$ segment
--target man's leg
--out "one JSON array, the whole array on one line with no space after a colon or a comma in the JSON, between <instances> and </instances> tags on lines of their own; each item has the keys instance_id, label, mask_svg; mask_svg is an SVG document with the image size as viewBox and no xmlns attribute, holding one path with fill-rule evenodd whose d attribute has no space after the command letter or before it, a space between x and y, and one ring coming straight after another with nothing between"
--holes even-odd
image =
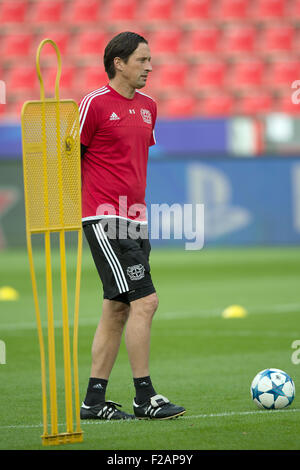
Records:
<instances>
[{"instance_id":1,"label":"man's leg","mask_svg":"<svg viewBox=\"0 0 300 470\"><path fill-rule=\"evenodd\" d=\"M156 293L155 293L131 302L130 307L130 311L125 334L125 340L133 375L133 377L144 377L149 375L149 365L150 343L151 326L153 317L158 305L158 299Z\"/></svg>"},{"instance_id":2,"label":"man's leg","mask_svg":"<svg viewBox=\"0 0 300 470\"><path fill-rule=\"evenodd\" d=\"M129 310L129 306L122 302L104 299L102 315L95 333L92 348L92 359L91 374L87 390L86 396L81 408L81 419L132 419L134 416L118 410L115 403L106 402L105 395L107 383L118 353L123 332L128 316Z\"/></svg>"},{"instance_id":3,"label":"man's leg","mask_svg":"<svg viewBox=\"0 0 300 470\"><path fill-rule=\"evenodd\" d=\"M149 418L152 419L170 419L181 415L185 413L185 409L172 403L164 396L157 394L152 384L149 372L150 340L151 326L153 317L158 305L158 300L156 292L147 296L131 302L129 315L127 323L125 337L127 349L132 370L136 394L133 404L135 416L141 419Z\"/></svg>"},{"instance_id":4,"label":"man's leg","mask_svg":"<svg viewBox=\"0 0 300 470\"><path fill-rule=\"evenodd\" d=\"M92 346L92 356L91 377L98 377L108 380L119 350L121 340L124 327L128 318L129 310L129 306L125 303L112 300L104 299L102 315L96 330Z\"/></svg>"}]
</instances>

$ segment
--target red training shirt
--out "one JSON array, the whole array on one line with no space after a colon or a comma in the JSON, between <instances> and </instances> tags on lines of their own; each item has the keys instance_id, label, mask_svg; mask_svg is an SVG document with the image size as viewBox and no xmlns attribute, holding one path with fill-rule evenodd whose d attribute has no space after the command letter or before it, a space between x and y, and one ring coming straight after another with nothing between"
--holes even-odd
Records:
<instances>
[{"instance_id":1,"label":"red training shirt","mask_svg":"<svg viewBox=\"0 0 300 470\"><path fill-rule=\"evenodd\" d=\"M148 153L150 146L155 144L154 128L157 114L157 109L155 100L137 90L132 100L121 95L108 85L90 93L82 99L79 106L80 118L80 136L81 142L87 149L82 160L82 221L96 220L107 214L139 221L146 221L146 210L145 199Z\"/></svg>"}]
</instances>

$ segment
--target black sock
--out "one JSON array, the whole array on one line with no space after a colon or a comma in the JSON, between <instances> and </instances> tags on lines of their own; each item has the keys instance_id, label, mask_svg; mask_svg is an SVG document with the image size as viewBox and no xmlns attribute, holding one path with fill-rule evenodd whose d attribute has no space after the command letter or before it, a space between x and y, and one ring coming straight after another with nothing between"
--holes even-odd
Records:
<instances>
[{"instance_id":1,"label":"black sock","mask_svg":"<svg viewBox=\"0 0 300 470\"><path fill-rule=\"evenodd\" d=\"M148 399L156 394L151 381L150 376L146 376L148 377L133 378L136 394L135 400L137 404L141 404L148 400Z\"/></svg>"},{"instance_id":2,"label":"black sock","mask_svg":"<svg viewBox=\"0 0 300 470\"><path fill-rule=\"evenodd\" d=\"M108 381L105 379L91 377L89 380L86 396L85 400L84 401L85 405L90 406L106 402L105 401L105 394Z\"/></svg>"}]
</instances>

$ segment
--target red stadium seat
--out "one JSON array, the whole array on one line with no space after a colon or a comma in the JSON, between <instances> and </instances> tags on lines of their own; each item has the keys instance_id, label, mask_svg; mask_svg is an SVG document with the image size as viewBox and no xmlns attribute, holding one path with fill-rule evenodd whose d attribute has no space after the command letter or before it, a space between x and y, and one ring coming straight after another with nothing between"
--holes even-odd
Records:
<instances>
[{"instance_id":1,"label":"red stadium seat","mask_svg":"<svg viewBox=\"0 0 300 470\"><path fill-rule=\"evenodd\" d=\"M300 18L300 0L291 0L287 7L287 16L290 21L294 21L298 22Z\"/></svg>"},{"instance_id":2,"label":"red stadium seat","mask_svg":"<svg viewBox=\"0 0 300 470\"><path fill-rule=\"evenodd\" d=\"M84 96L89 92L95 90L104 86L108 83L108 79L107 75L103 66L88 66L90 67L85 67L79 75L78 85L81 89Z\"/></svg>"},{"instance_id":3,"label":"red stadium seat","mask_svg":"<svg viewBox=\"0 0 300 470\"><path fill-rule=\"evenodd\" d=\"M264 76L265 66L264 62L258 59L246 60L241 60L234 64L232 66L228 75L227 85L234 90L235 89L253 88L262 86L264 82Z\"/></svg>"},{"instance_id":4,"label":"red stadium seat","mask_svg":"<svg viewBox=\"0 0 300 470\"><path fill-rule=\"evenodd\" d=\"M261 21L279 19L284 18L287 11L287 4L288 4L287 0L257 0L253 2L252 16L253 19Z\"/></svg>"},{"instance_id":5,"label":"red stadium seat","mask_svg":"<svg viewBox=\"0 0 300 470\"><path fill-rule=\"evenodd\" d=\"M101 0L75 0L70 3L69 8L65 16L65 20L70 24L86 24L95 23L103 19L103 8Z\"/></svg>"},{"instance_id":6,"label":"red stadium seat","mask_svg":"<svg viewBox=\"0 0 300 470\"><path fill-rule=\"evenodd\" d=\"M191 58L196 58L199 56L210 54L216 54L218 51L220 36L220 28L213 26L200 27L187 33L186 38L184 42L184 48L183 53L186 57Z\"/></svg>"},{"instance_id":7,"label":"red stadium seat","mask_svg":"<svg viewBox=\"0 0 300 470\"><path fill-rule=\"evenodd\" d=\"M192 89L196 92L200 92L205 91L209 89L220 89L224 87L227 68L226 62L222 61L212 60L214 61L206 61L202 63L196 65L194 69L190 73L192 77L191 81L191 85Z\"/></svg>"},{"instance_id":8,"label":"red stadium seat","mask_svg":"<svg viewBox=\"0 0 300 470\"><path fill-rule=\"evenodd\" d=\"M47 1L40 1L32 3L33 10L28 17L29 21L37 24L44 23L54 23L58 24L61 22L64 8L64 2L61 0L52 0L51 2Z\"/></svg>"},{"instance_id":9,"label":"red stadium seat","mask_svg":"<svg viewBox=\"0 0 300 470\"><path fill-rule=\"evenodd\" d=\"M251 54L255 52L256 44L256 36L257 32L255 26L249 25L232 25L224 31L224 35L222 39L221 49L224 54L229 55L239 54L242 55L247 54Z\"/></svg>"},{"instance_id":10,"label":"red stadium seat","mask_svg":"<svg viewBox=\"0 0 300 470\"><path fill-rule=\"evenodd\" d=\"M178 18L181 22L185 22L199 23L199 21L206 21L210 19L212 10L213 0L182 0L182 5L178 12Z\"/></svg>"},{"instance_id":11,"label":"red stadium seat","mask_svg":"<svg viewBox=\"0 0 300 470\"><path fill-rule=\"evenodd\" d=\"M154 67L149 80L152 89L156 88L155 89L156 94L172 94L175 92L183 92L187 85L188 85L189 67L187 63L180 63L176 62L174 63L165 63Z\"/></svg>"},{"instance_id":12,"label":"red stadium seat","mask_svg":"<svg viewBox=\"0 0 300 470\"><path fill-rule=\"evenodd\" d=\"M274 89L278 89L282 88L286 89L291 87L291 85L295 80L300 79L300 62L297 60L284 60L280 61L278 60L270 64L268 75L268 86Z\"/></svg>"},{"instance_id":13,"label":"red stadium seat","mask_svg":"<svg viewBox=\"0 0 300 470\"><path fill-rule=\"evenodd\" d=\"M149 26L151 22L164 21L172 21L173 15L175 12L176 0L144 0L140 1L141 5L139 12L139 20L149 22Z\"/></svg>"},{"instance_id":14,"label":"red stadium seat","mask_svg":"<svg viewBox=\"0 0 300 470\"><path fill-rule=\"evenodd\" d=\"M181 30L176 28L171 29L161 29L151 33L148 36L149 47L150 47L152 57L156 59L167 57L178 54L180 52L180 48L183 34Z\"/></svg>"},{"instance_id":15,"label":"red stadium seat","mask_svg":"<svg viewBox=\"0 0 300 470\"><path fill-rule=\"evenodd\" d=\"M250 4L248 0L222 0L218 3L216 11L214 15L214 18L220 21L242 20L247 20L249 13L249 8Z\"/></svg>"},{"instance_id":16,"label":"red stadium seat","mask_svg":"<svg viewBox=\"0 0 300 470\"><path fill-rule=\"evenodd\" d=\"M10 60L16 58L24 57L28 57L31 51L33 44L33 36L29 33L16 33L14 34L8 34L2 37L1 46L1 53L2 59L8 59Z\"/></svg>"},{"instance_id":17,"label":"red stadium seat","mask_svg":"<svg viewBox=\"0 0 300 470\"><path fill-rule=\"evenodd\" d=\"M92 30L85 30L80 32L75 40L74 45L73 51L74 55L79 57L80 59L84 59L85 56L89 56L94 55L98 57L102 57L104 53L104 50L109 40L109 36L106 32L99 30L94 31Z\"/></svg>"},{"instance_id":18,"label":"red stadium seat","mask_svg":"<svg viewBox=\"0 0 300 470\"><path fill-rule=\"evenodd\" d=\"M160 100L158 107L160 115L164 117L175 118L179 118L194 117L196 110L196 102L195 98L191 95L185 95L177 96L177 95L161 101Z\"/></svg>"},{"instance_id":19,"label":"red stadium seat","mask_svg":"<svg viewBox=\"0 0 300 470\"><path fill-rule=\"evenodd\" d=\"M21 67L14 66L7 74L5 81L7 86L7 94L13 95L15 93L24 92L28 93L27 99L30 99L31 95L30 93L37 89L38 84L38 80L35 66L19 66Z\"/></svg>"},{"instance_id":20,"label":"red stadium seat","mask_svg":"<svg viewBox=\"0 0 300 470\"><path fill-rule=\"evenodd\" d=\"M233 96L231 94L221 93L213 94L207 96L200 99L197 111L198 115L208 117L223 117L232 115L234 112L235 101Z\"/></svg>"},{"instance_id":21,"label":"red stadium seat","mask_svg":"<svg viewBox=\"0 0 300 470\"><path fill-rule=\"evenodd\" d=\"M283 53L292 52L294 47L295 31L292 25L287 24L282 26L270 26L265 28L262 32L259 43L260 45L259 47L261 52L268 54L281 52Z\"/></svg>"},{"instance_id":22,"label":"red stadium seat","mask_svg":"<svg viewBox=\"0 0 300 470\"><path fill-rule=\"evenodd\" d=\"M107 3L107 8L105 14L106 21L108 22L123 21L133 21L137 19L137 15L138 1L136 0L110 0Z\"/></svg>"},{"instance_id":23,"label":"red stadium seat","mask_svg":"<svg viewBox=\"0 0 300 470\"><path fill-rule=\"evenodd\" d=\"M245 115L257 115L270 113L273 109L273 98L271 94L266 92L267 93L258 93L241 96L238 100L237 105L237 110L238 114Z\"/></svg>"},{"instance_id":24,"label":"red stadium seat","mask_svg":"<svg viewBox=\"0 0 300 470\"><path fill-rule=\"evenodd\" d=\"M0 7L0 24L4 25L10 23L24 23L26 16L28 4L27 0L7 0L1 2Z\"/></svg>"}]
</instances>

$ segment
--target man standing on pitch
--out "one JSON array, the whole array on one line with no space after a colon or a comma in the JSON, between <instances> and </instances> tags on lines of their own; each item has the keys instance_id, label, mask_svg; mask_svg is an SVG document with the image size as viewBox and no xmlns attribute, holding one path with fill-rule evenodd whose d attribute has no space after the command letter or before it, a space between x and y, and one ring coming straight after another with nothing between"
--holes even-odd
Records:
<instances>
[{"instance_id":1,"label":"man standing on pitch","mask_svg":"<svg viewBox=\"0 0 300 470\"><path fill-rule=\"evenodd\" d=\"M136 418L169 419L185 413L185 408L172 404L165 396L157 394L151 382L149 368L150 334L152 319L158 305L158 298L151 279L149 260L150 248L147 225L145 199L148 147L155 144L154 129L157 111L154 99L136 90L143 88L152 69L150 51L147 41L137 33L123 32L113 38L105 48L104 63L109 83L85 96L79 105L82 158L82 205L83 227L96 266L103 285L104 295L102 313L92 346L92 365L86 396L81 407L81 419L132 419ZM106 386L118 353L122 335L126 324L125 340L134 381L135 395L133 402L134 415L128 414L118 409L118 404L105 399Z\"/></svg>"}]
</instances>

